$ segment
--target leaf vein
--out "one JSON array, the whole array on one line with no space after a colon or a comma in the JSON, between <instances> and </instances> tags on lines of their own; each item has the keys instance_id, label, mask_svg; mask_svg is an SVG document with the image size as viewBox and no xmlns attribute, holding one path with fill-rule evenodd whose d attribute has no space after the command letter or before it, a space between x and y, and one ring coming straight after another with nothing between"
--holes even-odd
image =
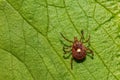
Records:
<instances>
[{"instance_id":1,"label":"leaf vein","mask_svg":"<svg viewBox=\"0 0 120 80\"><path fill-rule=\"evenodd\" d=\"M22 14L18 11L17 10L13 5L12 7L12 4L7 0L6 1L17 13L18 12L19 15L31 26L38 32L42 35L45 36L42 32L41 32L33 25L31 25L33 24L29 22Z\"/></svg>"},{"instance_id":2,"label":"leaf vein","mask_svg":"<svg viewBox=\"0 0 120 80\"><path fill-rule=\"evenodd\" d=\"M24 65L30 74L33 79L34 80L35 80L35 78L31 72L31 71L25 63L15 55L14 54L14 53L8 50L1 47L0 48L0 49L5 50L3 51L7 52L13 56Z\"/></svg>"},{"instance_id":3,"label":"leaf vein","mask_svg":"<svg viewBox=\"0 0 120 80\"><path fill-rule=\"evenodd\" d=\"M69 13L67 9L65 0L63 0L64 6L65 6L65 10L70 21L73 26L77 32L78 34L79 32L71 18Z\"/></svg>"},{"instance_id":4,"label":"leaf vein","mask_svg":"<svg viewBox=\"0 0 120 80\"><path fill-rule=\"evenodd\" d=\"M57 51L55 49L49 40L47 36L47 38L48 42L53 50L56 52L58 56L61 60L65 66L72 76L73 76L74 80L76 80L75 76L74 75L67 66L63 60L63 58L61 58L61 57Z\"/></svg>"},{"instance_id":5,"label":"leaf vein","mask_svg":"<svg viewBox=\"0 0 120 80\"><path fill-rule=\"evenodd\" d=\"M91 47L95 52L96 54L102 62L106 68L116 79L117 80L119 80L108 67L103 60L96 50L91 46Z\"/></svg>"},{"instance_id":6,"label":"leaf vein","mask_svg":"<svg viewBox=\"0 0 120 80\"><path fill-rule=\"evenodd\" d=\"M88 16L84 9L83 8L78 1L79 0L77 0L77 4L78 4L80 8L83 12L85 15L87 19L86 22L87 26L87 30L88 32L89 23Z\"/></svg>"},{"instance_id":7,"label":"leaf vein","mask_svg":"<svg viewBox=\"0 0 120 80\"><path fill-rule=\"evenodd\" d=\"M116 15L114 13L107 8L102 4L96 0L95 1L95 2L102 6L104 8L113 15Z\"/></svg>"}]
</instances>

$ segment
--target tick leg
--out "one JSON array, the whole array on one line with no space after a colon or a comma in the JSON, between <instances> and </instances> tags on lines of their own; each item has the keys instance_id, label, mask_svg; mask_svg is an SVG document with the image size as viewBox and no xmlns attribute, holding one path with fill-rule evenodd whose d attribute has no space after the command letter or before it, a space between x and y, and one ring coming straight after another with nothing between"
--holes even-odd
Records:
<instances>
[{"instance_id":1,"label":"tick leg","mask_svg":"<svg viewBox=\"0 0 120 80\"><path fill-rule=\"evenodd\" d=\"M81 42L83 38L84 40L84 33L82 29L81 31L81 36L80 40Z\"/></svg>"},{"instance_id":2,"label":"tick leg","mask_svg":"<svg viewBox=\"0 0 120 80\"><path fill-rule=\"evenodd\" d=\"M66 38L65 39L65 35L64 37L62 33L60 33L63 38L67 41L73 43L73 41L69 40Z\"/></svg>"},{"instance_id":3,"label":"tick leg","mask_svg":"<svg viewBox=\"0 0 120 80\"><path fill-rule=\"evenodd\" d=\"M71 51L71 49L69 50L65 50L71 48L71 46L67 47L63 47L64 54L66 54L66 53Z\"/></svg>"},{"instance_id":4,"label":"tick leg","mask_svg":"<svg viewBox=\"0 0 120 80\"><path fill-rule=\"evenodd\" d=\"M87 40L82 43L84 43L88 42L90 39L90 34Z\"/></svg>"},{"instance_id":5,"label":"tick leg","mask_svg":"<svg viewBox=\"0 0 120 80\"><path fill-rule=\"evenodd\" d=\"M71 58L71 69L73 69L73 58Z\"/></svg>"},{"instance_id":6,"label":"tick leg","mask_svg":"<svg viewBox=\"0 0 120 80\"><path fill-rule=\"evenodd\" d=\"M91 55L92 53L92 59L94 55L92 50L88 48L87 49L87 53L88 51Z\"/></svg>"}]
</instances>

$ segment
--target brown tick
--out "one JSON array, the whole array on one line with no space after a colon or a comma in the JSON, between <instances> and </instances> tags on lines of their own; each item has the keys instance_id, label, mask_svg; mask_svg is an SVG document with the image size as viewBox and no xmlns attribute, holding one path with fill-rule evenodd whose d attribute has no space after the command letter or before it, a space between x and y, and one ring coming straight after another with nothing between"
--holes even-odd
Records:
<instances>
[{"instance_id":1,"label":"brown tick","mask_svg":"<svg viewBox=\"0 0 120 80\"><path fill-rule=\"evenodd\" d=\"M85 47L83 43L85 43L89 41L90 39L90 35L89 38L87 40L83 41L84 39L84 34L82 30L81 32L81 37L79 41L76 36L75 38L74 36L74 41L71 41L64 37L62 33L61 34L62 37L67 41L72 43L72 45L71 46L67 46L65 47L64 45L63 50L65 54L69 52L72 52L71 65L71 70L73 67L72 68L73 64L72 66L73 59L74 59L78 61L83 60L86 56L88 52L92 54L92 59L94 55L92 50L86 47ZM70 50L67 49L70 48Z\"/></svg>"}]
</instances>

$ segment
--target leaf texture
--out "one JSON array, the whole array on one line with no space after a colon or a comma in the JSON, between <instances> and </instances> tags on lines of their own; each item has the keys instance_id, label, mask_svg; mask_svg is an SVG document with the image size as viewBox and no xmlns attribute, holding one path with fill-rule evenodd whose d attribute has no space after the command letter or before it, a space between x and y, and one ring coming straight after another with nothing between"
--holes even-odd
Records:
<instances>
[{"instance_id":1,"label":"leaf texture","mask_svg":"<svg viewBox=\"0 0 120 80\"><path fill-rule=\"evenodd\" d=\"M0 65L0 80L120 80L120 0L0 0ZM73 61L73 70L71 70L70 65L71 56L67 59L63 59L63 51L62 49L63 45L60 41L68 45L73 45L66 41L61 37L60 33L63 33L68 39L73 40L76 35L80 39L80 31L84 29L85 37L86 39L90 33L91 38L90 41L90 47L94 53L94 60L87 56L85 61L81 63L77 63L76 61Z\"/></svg>"}]
</instances>

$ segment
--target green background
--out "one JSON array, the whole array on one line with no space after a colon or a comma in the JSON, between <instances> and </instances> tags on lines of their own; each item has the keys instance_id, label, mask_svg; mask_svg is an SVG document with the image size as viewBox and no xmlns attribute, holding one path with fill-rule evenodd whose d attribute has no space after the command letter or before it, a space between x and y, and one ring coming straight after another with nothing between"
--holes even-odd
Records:
<instances>
[{"instance_id":1,"label":"green background","mask_svg":"<svg viewBox=\"0 0 120 80\"><path fill-rule=\"evenodd\" d=\"M0 80L120 80L120 1L118 0L61 0L0 0ZM68 45L73 45L66 41L61 37L60 32L64 34L68 39L73 40L75 35L80 39L80 30L84 30L85 34L85 38L87 38L89 34L91 35L90 46L94 53L94 60L87 56L85 61L81 63L76 63L78 62L73 61L73 71L70 67L70 63L71 57L67 59L63 59L63 53L61 40Z\"/></svg>"}]
</instances>

